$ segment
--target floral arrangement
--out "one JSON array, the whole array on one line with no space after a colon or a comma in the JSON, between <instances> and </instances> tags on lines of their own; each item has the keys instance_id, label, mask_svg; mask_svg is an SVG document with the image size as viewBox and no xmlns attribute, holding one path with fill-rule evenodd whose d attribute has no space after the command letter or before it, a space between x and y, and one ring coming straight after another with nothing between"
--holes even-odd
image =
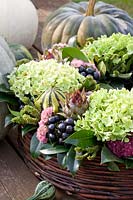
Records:
<instances>
[{"instance_id":1,"label":"floral arrangement","mask_svg":"<svg viewBox=\"0 0 133 200\"><path fill-rule=\"evenodd\" d=\"M102 37L90 44L87 44L81 51L77 48L64 45L54 45L52 49L47 51L41 58L43 60L34 61L34 60L16 67L11 74L7 76L9 86L2 86L1 92L8 91L12 94L13 106L8 97L9 109L11 114L6 119L6 125L12 123L21 125L23 138L27 134L32 134L30 151L33 157L37 157L43 154L46 160L56 156L59 163L62 167L67 168L73 175L78 170L84 159L93 160L97 155L101 157L101 164L106 164L110 170L119 171L119 163L127 168L133 168L133 91L132 87L133 67L132 62L133 54L131 42L133 39L130 35L124 36L121 34L113 34L110 38ZM113 43L115 41L111 52L111 45L108 55L107 50L108 45ZM7 100L6 93L4 100Z\"/></svg>"}]
</instances>

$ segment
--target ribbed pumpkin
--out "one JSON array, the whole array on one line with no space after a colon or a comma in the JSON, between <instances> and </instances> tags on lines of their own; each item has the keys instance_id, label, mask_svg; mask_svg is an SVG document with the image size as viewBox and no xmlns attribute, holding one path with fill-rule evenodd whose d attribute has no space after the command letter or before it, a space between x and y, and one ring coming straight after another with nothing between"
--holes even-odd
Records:
<instances>
[{"instance_id":1,"label":"ribbed pumpkin","mask_svg":"<svg viewBox=\"0 0 133 200\"><path fill-rule=\"evenodd\" d=\"M133 19L124 11L110 4L107 4L103 2L97 2L97 4L95 0L90 0L88 5L88 2L73 3L69 3L58 9L48 16L45 22L44 21L44 26L42 34L42 49L50 48L53 44L58 43L68 43L70 39L71 38L76 35L77 37L77 41L80 46L84 45L86 40L88 37L92 37L96 38L104 34L108 36L112 35L112 33L120 32L124 34L128 34L129 32L132 36L133 34Z\"/></svg>"}]
</instances>

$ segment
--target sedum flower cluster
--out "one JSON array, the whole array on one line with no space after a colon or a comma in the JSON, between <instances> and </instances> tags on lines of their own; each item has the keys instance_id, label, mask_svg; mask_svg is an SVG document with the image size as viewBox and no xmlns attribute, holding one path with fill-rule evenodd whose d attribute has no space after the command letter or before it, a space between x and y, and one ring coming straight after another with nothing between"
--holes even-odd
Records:
<instances>
[{"instance_id":1,"label":"sedum flower cluster","mask_svg":"<svg viewBox=\"0 0 133 200\"><path fill-rule=\"evenodd\" d=\"M34 99L35 98L39 96L44 92L51 87L57 87L65 93L73 92L81 87L83 82L86 78L84 77L78 73L78 70L73 67L70 66L68 62L63 64L64 63L59 63L55 60L54 59L50 59L48 60L43 60L38 62L36 61L32 61L28 63L20 65L19 68L15 68L13 72L8 76L9 79L10 89L14 91L15 94L22 102L27 103L29 99L29 97Z\"/></svg>"},{"instance_id":2,"label":"sedum flower cluster","mask_svg":"<svg viewBox=\"0 0 133 200\"><path fill-rule=\"evenodd\" d=\"M129 138L128 136L129 142L120 141L116 140L118 141L109 141L107 142L107 146L113 153L114 154L120 158L122 158L133 157L133 136L130 136Z\"/></svg>"},{"instance_id":3,"label":"sedum flower cluster","mask_svg":"<svg viewBox=\"0 0 133 200\"><path fill-rule=\"evenodd\" d=\"M46 125L50 116L52 116L53 110L53 108L51 107L49 107L47 108L41 112L41 120L39 122L39 126L37 130L37 136L38 140L44 143L47 143L46 133L48 132L48 129Z\"/></svg>"},{"instance_id":4,"label":"sedum flower cluster","mask_svg":"<svg viewBox=\"0 0 133 200\"><path fill-rule=\"evenodd\" d=\"M83 117L78 119L76 123L76 128L75 128L77 131L82 129L89 130L93 131L95 136L96 136L98 141L111 141L120 140L124 141L127 140L128 142L127 136L130 135L130 132L133 132L133 90L129 91L124 88L120 90L118 90L112 89L108 91L105 89L101 89L92 93L90 96L89 103L89 107L85 113L84 113Z\"/></svg>"}]
</instances>

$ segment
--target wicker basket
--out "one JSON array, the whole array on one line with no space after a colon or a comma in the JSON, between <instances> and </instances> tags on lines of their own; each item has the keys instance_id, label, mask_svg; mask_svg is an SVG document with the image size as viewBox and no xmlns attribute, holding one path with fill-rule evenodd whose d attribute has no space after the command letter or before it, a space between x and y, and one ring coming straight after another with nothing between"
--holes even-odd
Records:
<instances>
[{"instance_id":1,"label":"wicker basket","mask_svg":"<svg viewBox=\"0 0 133 200\"><path fill-rule=\"evenodd\" d=\"M133 199L133 169L127 170L122 167L120 172L111 172L104 166L99 165L100 162L99 157L93 161L85 161L83 165L78 172L74 178L69 172L65 170L60 168L56 160L57 159L53 159L45 161L43 157L40 156L38 159L33 159L30 154L29 150L30 144L30 136L28 135L22 139L19 136L19 140L21 143L21 149L23 152L23 156L26 163L31 170L40 180L47 179L56 186L61 189L65 190L67 194L72 195L77 199L81 200L98 199L104 200L105 199L122 199L124 200L129 199Z\"/></svg>"}]
</instances>

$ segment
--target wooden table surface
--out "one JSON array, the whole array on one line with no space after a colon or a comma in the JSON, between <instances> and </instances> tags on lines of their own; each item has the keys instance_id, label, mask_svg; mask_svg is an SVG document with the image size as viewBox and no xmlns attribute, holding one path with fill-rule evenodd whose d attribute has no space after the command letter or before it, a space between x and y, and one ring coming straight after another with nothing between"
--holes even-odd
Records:
<instances>
[{"instance_id":1,"label":"wooden table surface","mask_svg":"<svg viewBox=\"0 0 133 200\"><path fill-rule=\"evenodd\" d=\"M26 166L24 162L21 158L17 153L13 147L7 140L2 140L4 141L0 141L0 200L25 200L29 197L32 196L37 185L40 181L31 173L30 169ZM65 194L64 191L60 190L56 187L56 200L73 200L73 198Z\"/></svg>"},{"instance_id":2,"label":"wooden table surface","mask_svg":"<svg viewBox=\"0 0 133 200\"><path fill-rule=\"evenodd\" d=\"M11 145L5 140L4 141L0 141L0 200L24 200L26 199L33 194L35 188L39 181L30 171L26 166L22 160L19 156L15 151Z\"/></svg>"}]
</instances>

